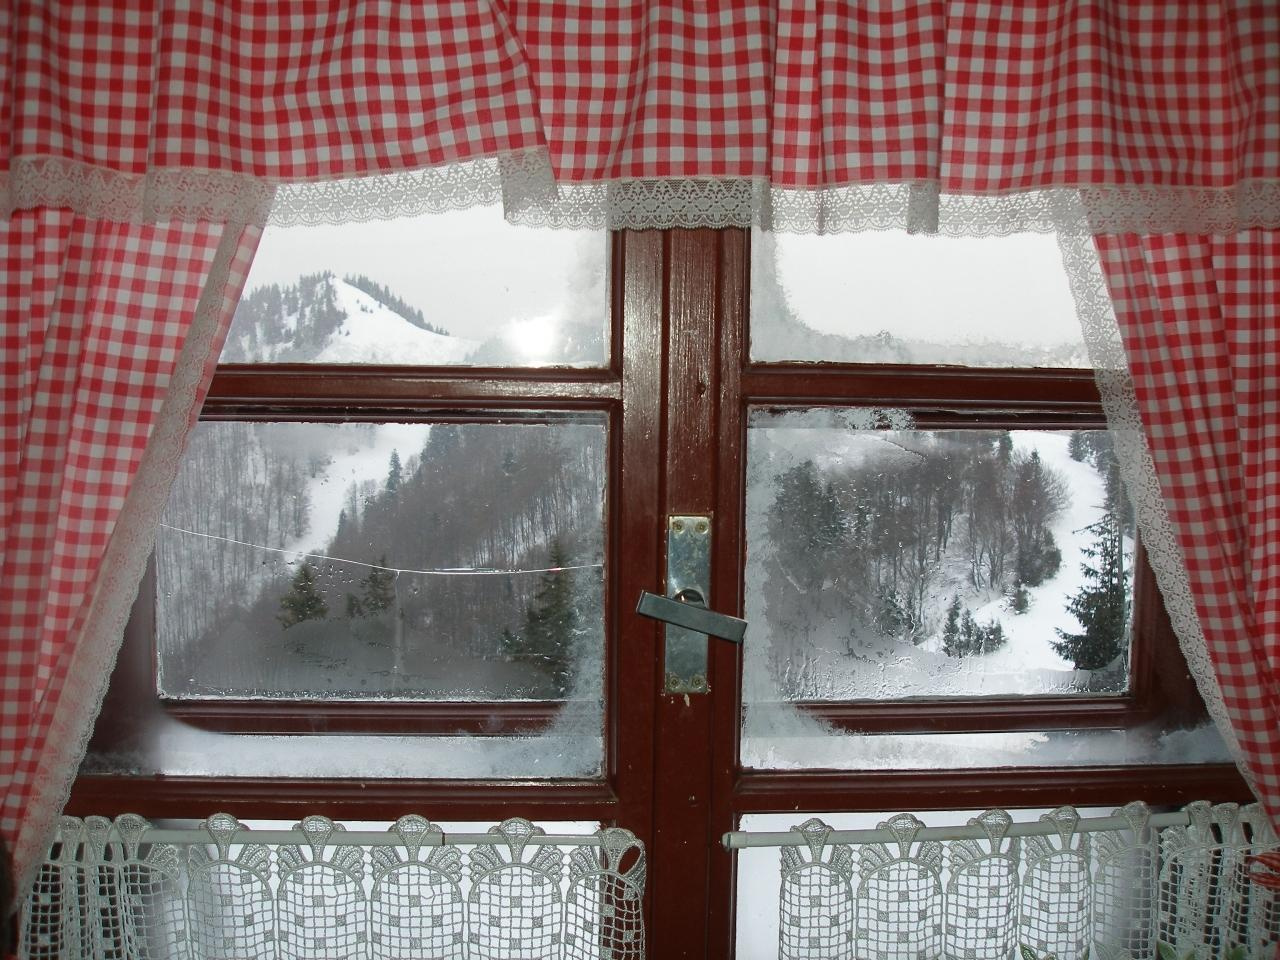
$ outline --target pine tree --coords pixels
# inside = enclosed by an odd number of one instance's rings
[[[563,696],[570,688],[575,661],[574,640],[578,619],[574,598],[572,576],[567,570],[555,569],[543,574],[537,591],[526,609],[526,621],[520,645],[521,656],[541,664],[550,676],[556,693]],[[567,557],[558,537],[552,537],[548,567],[561,568],[567,564]]]
[[[1023,614],[1029,609],[1030,601],[1030,597],[1025,585],[1017,581],[1011,602],[1011,608],[1015,614]]]
[[[1081,431],[1073,431],[1070,436],[1068,446],[1068,453],[1073,461],[1082,462],[1085,460],[1089,453],[1088,445],[1085,432]]]
[[[1100,520],[1086,528],[1095,538],[1094,545],[1082,551],[1091,562],[1081,564],[1086,581],[1079,592],[1068,602],[1067,609],[1082,626],[1080,634],[1056,630],[1062,641],[1052,643],[1056,652],[1082,670],[1099,670],[1114,661],[1123,651],[1128,620],[1127,573],[1124,568],[1123,539],[1119,517],[1109,509]]]
[[[303,621],[315,619],[324,619],[328,614],[328,607],[316,586],[315,569],[305,561],[294,576],[290,591],[283,596],[280,601],[281,612],[277,614],[277,619],[286,629]]]
[[[958,595],[953,597],[953,601],[948,608],[947,615],[942,634],[943,642],[943,652],[949,656],[958,656],[960,634],[959,629],[961,605]]]
[[[1019,585],[1039,586],[1057,573],[1061,566],[1062,556],[1051,531],[1042,527],[1037,533],[1032,534],[1019,544],[1015,565],[1015,571]]]
[[[1099,470],[1103,473],[1106,509],[1118,515],[1124,533],[1133,535],[1136,529],[1136,519],[1133,505],[1126,492],[1120,474],[1119,463],[1113,449],[1108,449],[1105,459],[1100,459]]]
[[[996,440],[996,452],[998,461],[1003,465],[1007,466],[1011,461],[1013,453],[1013,440],[1010,432],[1006,430],[999,433]]]
[[[978,628],[981,636],[978,652],[982,654],[992,653],[1005,645],[1006,639],[1001,623],[997,619],[983,628]]]
[[[845,519],[832,485],[822,483],[813,460],[806,460],[779,476],[776,496],[769,515],[770,533],[779,547],[779,555],[789,574],[807,591],[821,588],[830,572],[830,554],[845,538]]]
[[[386,568],[386,558],[384,554],[379,560],[379,565],[373,568],[362,582],[362,596],[360,605],[363,616],[374,616],[392,607],[395,602],[395,572]]]
[[[388,474],[385,486],[387,494],[395,494],[400,488],[403,478],[401,461],[397,451],[394,448],[390,456]]]

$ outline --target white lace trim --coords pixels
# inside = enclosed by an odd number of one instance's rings
[[[174,481],[190,429],[194,423],[223,316],[230,317],[226,296],[230,273],[245,230],[259,229],[229,223],[224,229],[191,324],[143,458],[119,514],[100,567],[98,580],[66,678],[32,782],[26,810],[26,822],[13,853],[19,891],[28,888],[53,836],[87,748],[116,661],[127,621],[154,542],[157,526]]]
[[[1060,249],[1098,385],[1123,480],[1132,501],[1145,548],[1186,662],[1208,711],[1241,772],[1257,795],[1257,786],[1246,765],[1228,715],[1195,606],[1183,555],[1173,530],[1147,442],[1118,324],[1092,236],[1080,231],[1064,231],[1059,234]]]
[[[761,188],[756,194],[761,226],[783,232],[829,233],[891,229],[956,236],[999,236],[1022,232],[1051,232],[1091,235],[1100,233],[1233,232],[1252,227],[1280,227],[1280,181],[1250,181],[1236,189],[1220,190],[1190,188],[1134,187],[1054,188],[999,195],[940,194],[936,184],[871,184],[812,191]]]
[[[156,222],[168,220],[258,224],[265,223],[272,210],[274,186],[258,179],[198,170],[157,170],[144,175],[131,175],[61,158],[13,159],[8,172],[0,172],[0,194],[4,199],[6,216],[15,210],[42,207],[69,209],[86,217],[119,222]]]
[[[557,210],[561,204],[548,153],[544,148],[496,157],[489,157],[443,166],[349,180],[280,185],[269,221],[280,226],[335,224],[397,218],[502,203],[507,210],[527,208]],[[572,222],[552,222],[553,226],[573,226]]]
[[[1142,233],[1233,234],[1249,228],[1280,228],[1280,180],[1250,180],[1233,189],[1146,187],[1107,187],[1080,190],[1087,211],[1089,228],[1093,234]]]
[[[596,183],[556,184],[548,151],[539,149],[434,167],[352,179],[278,184],[260,179],[206,171],[163,169],[138,177],[59,158],[18,159],[0,179],[7,211],[42,206],[65,208],[101,219],[142,222],[170,219],[293,226],[390,219],[502,203],[508,221],[529,226],[575,229],[662,229],[676,227],[761,227],[782,232],[831,233],[892,229],[960,236],[1005,235],[1020,232],[1074,231],[1088,233],[1230,233],[1253,227],[1280,228],[1280,180],[1252,180],[1230,189],[1139,187],[1054,188],[993,196],[940,194],[937,183],[866,184],[810,190],[778,188],[761,179],[633,179]],[[1079,197],[1084,197],[1087,214],[1081,219]]]

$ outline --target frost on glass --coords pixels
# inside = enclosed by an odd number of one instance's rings
[[[910,235],[893,231],[829,235],[780,234],[755,229],[752,240],[751,357],[758,361],[810,361],[1020,367],[1086,367],[1090,365],[1057,243],[1052,235],[1022,234],[1007,237],[961,238]]]
[[[538,229],[507,224],[498,208],[476,208],[464,211],[336,226],[268,227],[264,233],[220,359],[224,363],[305,363],[498,366],[603,366],[608,356],[606,240],[603,232]]]
[[[747,615],[755,642],[747,645],[746,690],[748,701],[867,701],[1021,695],[1119,694],[1127,690],[1134,521],[1106,431],[864,429],[845,411],[758,412],[752,416],[748,433]]]
[[[599,709],[603,656],[603,545],[605,430],[600,417],[541,423],[202,423],[195,433],[159,530],[157,546],[157,682],[162,699],[234,698],[416,701],[565,700]]]

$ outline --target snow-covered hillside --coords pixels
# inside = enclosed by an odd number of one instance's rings
[[[766,534],[779,479],[796,463],[810,460],[826,477],[836,470],[874,460],[883,467],[917,456],[872,433],[778,425],[752,436],[748,505],[747,617],[759,640],[748,658],[746,682],[749,697],[762,701],[794,699],[857,699],[1071,693],[1089,681],[1054,649],[1059,629],[1075,633],[1081,627],[1066,605],[1085,583],[1081,565],[1095,537],[1086,527],[1098,521],[1105,498],[1103,479],[1092,463],[1073,460],[1068,452],[1069,432],[1013,431],[1014,457],[1037,451],[1045,469],[1063,478],[1069,498],[1049,527],[1062,557],[1057,570],[1038,585],[1026,587],[1028,606],[1022,614],[1015,611],[1008,596],[990,587],[974,588],[962,558],[945,556],[932,576],[922,615],[928,633],[916,643],[889,642],[850,648],[850,624],[819,610],[796,638],[787,614],[773,611],[761,588],[769,575],[765,565],[776,545]],[[980,626],[999,624],[1006,643],[993,652],[951,657],[943,650],[942,626],[948,602],[957,594]],[[828,579],[838,582],[841,571],[831,570]],[[1131,565],[1132,542],[1125,542]]]
[[[420,313],[388,295],[395,307],[350,281],[328,273],[300,277],[294,285],[262,287],[246,294],[240,303],[221,358],[225,362],[295,362],[442,365],[462,363],[479,345],[478,341],[450,336],[422,321]]]
[[[334,291],[339,308],[346,314],[346,320],[330,337],[315,358],[315,362],[426,365],[456,364],[462,362],[478,345],[477,341],[439,334],[416,327],[399,314],[349,283],[332,276],[327,279]]]
[[[1057,573],[1038,586],[1026,588],[1031,601],[1026,613],[1016,614],[1005,597],[996,598],[972,611],[979,623],[999,622],[1008,641],[1000,650],[969,658],[950,658],[943,655],[940,637],[931,638],[921,646],[938,657],[932,682],[942,685],[913,691],[918,695],[944,693],[955,684],[963,689],[955,691],[972,694],[1021,692],[1029,686],[1033,692],[1053,693],[1070,692],[1075,678],[1073,666],[1054,650],[1051,642],[1058,639],[1057,629],[1076,633],[1081,627],[1063,602],[1078,593],[1085,583],[1081,563],[1087,559],[1083,551],[1093,545],[1094,537],[1084,528],[1097,521],[1105,498],[1102,478],[1090,463],[1074,461],[1067,453],[1069,433],[1020,431],[1013,434],[1015,450],[1027,453],[1037,449],[1045,465],[1066,477],[1072,499],[1053,525],[1053,533],[1064,560]],[[1131,566],[1132,543],[1126,543],[1128,553]]]
[[[380,490],[387,477],[389,461],[393,451],[403,458],[424,447],[430,428],[428,424],[416,423],[384,423],[375,425],[365,425],[366,431],[357,441],[331,447],[328,461],[308,482],[306,494],[310,508],[308,530],[285,546],[286,551],[301,554],[321,554],[334,538],[350,489],[371,485]],[[334,424],[335,433],[341,428]]]

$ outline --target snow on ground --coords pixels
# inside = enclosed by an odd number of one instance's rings
[[[971,659],[975,670],[964,670],[964,693],[1025,692],[1034,675],[1034,692],[1069,692],[1073,671],[1072,664],[1058,655],[1051,644],[1058,639],[1057,628],[1077,633],[1081,626],[1066,609],[1066,603],[1083,587],[1084,577],[1080,564],[1086,559],[1082,551],[1091,546],[1094,538],[1084,527],[1098,520],[1105,495],[1102,477],[1090,463],[1073,461],[1067,451],[1069,432],[1013,432],[1015,452],[1028,454],[1037,449],[1046,467],[1064,476],[1072,500],[1051,528],[1063,558],[1058,572],[1039,586],[1027,588],[1031,606],[1024,614],[1015,614],[1002,596],[972,610],[977,623],[1000,622],[1008,642],[1000,650],[974,658],[947,658],[957,667]],[[924,645],[928,649],[941,652],[941,637],[936,637]]]
[[[744,694],[743,763],[757,769],[917,769],[1065,763],[1198,762],[1226,756],[1215,730],[1196,731],[1191,743],[1157,730],[928,735],[848,736],[786,702],[774,680],[767,658],[766,612],[759,591],[748,590]],[[984,656],[951,659],[940,652],[941,638],[935,637],[904,655],[870,666],[847,656],[838,626],[818,642],[812,671],[828,688],[848,696],[937,696],[952,692],[972,695],[1069,692],[1078,674],[1052,648],[1057,629],[1080,629],[1064,605],[1082,586],[1081,550],[1092,543],[1085,526],[1097,520],[1104,495],[1103,481],[1092,464],[1076,462],[1067,454],[1068,432],[1014,432],[1018,452],[1039,451],[1044,464],[1065,476],[1072,499],[1052,527],[1063,558],[1059,572],[1040,586],[1028,589],[1032,605],[1024,615],[1014,614],[1003,597],[993,597],[972,610],[978,623],[999,620],[1009,641],[1003,649]],[[815,431],[770,430],[752,455],[748,491],[748,526],[761,523],[774,494],[770,480],[804,457],[814,455]],[[866,455],[858,446],[866,439],[853,435],[836,442],[831,432],[821,431],[822,457]],[[749,554],[747,579],[763,576],[762,558]]]
[[[957,658],[942,653],[941,612],[955,592],[965,599],[967,569],[955,560],[939,575],[930,605],[938,632],[918,645],[884,658],[852,658],[846,650],[845,623],[832,623],[814,637],[809,670],[816,696],[848,699],[921,696],[1069,693],[1082,677],[1052,648],[1059,629],[1076,632],[1081,627],[1065,606],[1084,584],[1083,549],[1092,545],[1093,536],[1084,528],[1098,520],[1105,493],[1102,478],[1090,463],[1073,461],[1067,451],[1069,432],[1014,431],[1015,451],[1028,455],[1036,449],[1046,467],[1064,476],[1071,500],[1051,527],[1063,559],[1058,572],[1039,586],[1028,588],[1030,608],[1020,615],[1012,611],[1007,597],[989,591],[985,600],[967,600],[976,622],[985,626],[999,621],[1008,642],[991,654]],[[865,433],[821,430],[822,448],[814,451],[814,430],[771,428],[768,440],[773,449],[787,451],[786,465],[810,455],[820,468],[892,456],[883,440]],[[765,620],[763,609],[756,609],[756,620]],[[770,467],[775,478],[783,466]]]
[[[397,451],[402,463],[422,449],[426,442],[430,427],[420,423],[386,423],[375,426],[366,446],[337,448],[331,451],[332,460],[325,469],[309,482],[308,493],[310,500],[309,528],[306,534],[293,540],[284,548],[287,552],[308,553],[322,553],[336,534],[340,513],[344,509],[349,488],[367,481],[375,481],[380,491],[388,475],[391,453]]]
[[[419,328],[371,296],[340,279],[332,276],[329,281],[335,291],[337,304],[347,315],[342,325],[328,340],[314,362],[431,365],[456,364],[462,362],[479,345],[477,341],[438,334]]]

